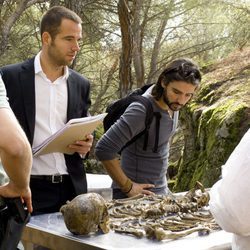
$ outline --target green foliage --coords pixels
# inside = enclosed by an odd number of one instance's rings
[[[159,73],[169,60],[178,57],[186,56],[195,58],[201,65],[206,65],[212,61],[222,57],[241,43],[235,41],[241,39],[245,41],[249,40],[248,17],[247,6],[239,2],[235,5],[229,5],[221,1],[194,0],[174,1],[152,0],[154,1],[143,1],[140,11],[140,31],[142,42],[142,54],[145,67],[145,79],[149,78],[151,82],[155,81]],[[92,98],[93,104],[92,109],[93,113],[98,113],[104,110],[106,105],[112,100],[116,99],[119,86],[119,75],[118,68],[110,75],[111,70],[121,51],[119,19],[117,15],[117,7],[113,0],[107,1],[93,1],[87,4],[83,1],[77,4],[77,10],[83,21],[83,28],[85,35],[82,48],[77,58],[75,68],[90,79],[92,84]],[[39,23],[42,15],[53,1],[47,1],[47,4],[35,4],[24,11],[11,30],[8,48],[0,59],[0,65],[18,62],[35,55],[41,47],[39,29]],[[156,68],[151,72],[153,52],[159,29],[163,21],[167,22],[159,46],[159,54],[156,59]],[[0,27],[14,11],[15,4],[8,5],[6,0],[2,2],[7,3],[2,6],[1,15]],[[70,6],[77,3],[63,0],[59,4]],[[129,0],[129,7],[132,11],[133,2]],[[239,20],[241,24],[239,29],[237,24]],[[135,83],[135,73],[132,80]],[[230,41],[232,33],[234,38]]]
[[[95,138],[97,142],[99,139],[100,139],[104,132],[104,130],[103,126],[98,126],[96,130],[95,131]]]
[[[102,165],[102,163],[94,159],[87,159],[85,162],[85,167],[86,173],[99,174],[107,174],[106,170],[105,169]]]
[[[10,34],[8,46],[5,52],[3,57],[1,57],[0,61],[0,65],[4,65],[8,64],[15,63],[25,60],[28,58],[32,57],[37,54],[40,48],[41,44],[40,42],[39,25],[41,13],[36,7],[31,7],[25,11],[19,20],[15,24],[15,26]]]
[[[141,55],[144,65],[145,79],[151,82],[155,81],[161,71],[170,60],[179,57],[191,57],[197,61],[206,74],[213,62],[224,57],[236,48],[242,49],[249,44],[250,37],[249,22],[249,4],[245,1],[190,0],[176,1],[153,0],[151,1],[142,1],[142,7],[139,11],[140,15],[138,28],[136,32],[140,34]],[[90,79],[91,83],[92,114],[101,113],[111,101],[118,98],[119,86],[119,60],[121,53],[121,36],[119,19],[117,13],[117,2],[112,0],[84,1],[48,1],[44,4],[34,4],[25,10],[21,16],[14,24],[8,37],[8,45],[0,59],[0,66],[25,60],[35,55],[41,48],[39,29],[40,20],[42,15],[53,2],[68,6],[76,4],[77,12],[82,17],[84,34],[83,44],[76,60],[75,69]],[[196,179],[204,178],[205,183],[212,183],[215,177],[219,175],[218,163],[222,165],[237,141],[239,131],[237,127],[241,125],[244,114],[245,106],[238,103],[236,99],[232,101],[223,99],[225,93],[233,95],[238,98],[249,89],[249,83],[240,89],[224,86],[224,82],[234,78],[233,73],[225,79],[215,76],[209,79],[207,84],[202,85],[198,95],[196,101],[191,103],[187,111],[191,118],[189,122],[193,123],[201,117],[200,123],[192,125],[195,132],[200,131],[194,137],[197,151],[190,158],[190,162],[185,162],[179,174],[183,185],[178,180],[176,186],[181,190],[188,187],[190,178],[194,183]],[[14,14],[18,1],[4,1],[0,2],[0,30],[2,31],[10,17]],[[131,24],[133,20],[133,1],[128,1]],[[227,124],[226,121],[231,115],[236,122],[236,127]],[[216,133],[222,134],[226,131],[231,135],[228,139],[217,135]],[[214,149],[225,144],[225,151],[219,153]],[[132,67],[132,82],[136,85],[136,73]],[[98,128],[96,132],[97,140],[102,135],[102,128]],[[224,102],[221,106],[212,107],[220,98]],[[204,173],[201,166],[205,166],[206,170],[210,175]],[[203,107],[212,106],[203,113]],[[162,34],[160,28],[165,23]],[[226,93],[228,88],[232,93]],[[230,113],[231,108],[235,115]],[[0,43],[3,36],[1,32]],[[247,74],[247,70],[241,73]],[[181,161],[177,164],[181,167]],[[184,172],[188,174],[184,178]]]

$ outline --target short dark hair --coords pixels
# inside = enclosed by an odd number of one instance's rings
[[[194,62],[190,59],[185,58],[181,58],[175,60],[168,64],[164,71],[161,73],[156,84],[155,85],[152,90],[152,94],[155,98],[158,101],[163,94],[164,89],[162,86],[162,82],[166,85],[173,81],[183,81],[189,83],[193,85],[199,85],[201,81],[201,74],[199,68],[195,62]]]
[[[63,19],[68,19],[73,21],[73,22],[81,24],[82,22],[81,18],[74,12],[71,10],[65,7],[61,6],[54,6],[47,11],[42,18],[40,26],[40,31],[41,37],[44,32],[48,32],[51,35],[52,39],[60,32],[59,28]]]

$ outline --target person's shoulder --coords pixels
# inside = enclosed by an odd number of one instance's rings
[[[142,96],[144,97],[142,98],[138,98],[137,100],[135,99],[129,104],[128,109],[138,112],[143,113],[147,112],[146,111],[149,107],[149,105],[153,106],[152,105],[150,98]],[[141,95],[140,97],[142,97]]]
[[[89,83],[89,82],[88,78],[87,78],[78,72],[72,69],[69,69],[69,77],[82,82]]]
[[[19,62],[12,64],[5,65],[0,68],[1,72],[3,73],[7,72],[6,73],[15,71],[19,71],[23,69],[24,68],[28,68],[28,69],[33,67],[34,69],[34,58],[34,57],[21,62]]]

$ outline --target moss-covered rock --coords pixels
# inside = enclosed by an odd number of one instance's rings
[[[249,127],[250,121],[250,49],[246,49],[242,57],[243,52],[239,52],[231,56],[234,60],[227,59],[216,66],[214,71],[210,72],[205,76],[201,87],[193,100],[181,113],[181,124],[184,132],[184,144],[183,153],[178,163],[178,172],[174,187],[174,191],[181,191],[188,190],[194,185],[197,180],[203,183],[204,187],[211,187],[218,179],[221,173],[221,166],[224,164],[231,153]]]

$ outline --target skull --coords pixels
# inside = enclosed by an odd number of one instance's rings
[[[108,210],[104,198],[100,195],[96,193],[87,193],[83,194],[77,196],[71,201],[61,207],[60,211],[63,215],[66,226],[69,231],[74,234],[79,235],[83,235],[88,234],[92,232],[97,232],[99,227],[103,233],[109,233],[109,219]]]

